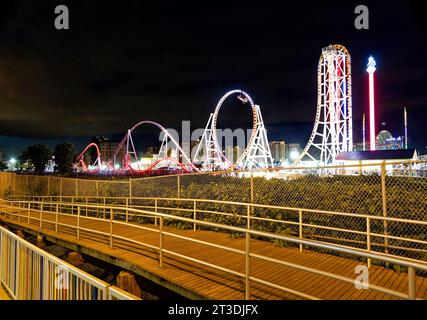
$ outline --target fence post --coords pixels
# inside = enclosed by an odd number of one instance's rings
[[[195,220],[197,219],[196,206],[196,202],[194,199],[193,212],[193,219]],[[196,221],[194,221],[193,228],[193,229],[195,232],[197,228],[196,224]]]
[[[303,239],[303,224],[302,226],[303,220],[303,213],[301,209],[299,211],[299,238],[302,239]],[[299,244],[299,251],[302,252],[303,250],[303,245],[301,244]]]
[[[103,219],[106,219],[106,208],[105,207],[106,203],[106,199],[104,196],[103,201],[103,208],[104,206],[103,211]]]
[[[250,300],[250,243],[251,237],[249,232],[250,228],[250,217],[251,207],[249,204],[247,207],[247,227],[245,241],[245,300]]]
[[[86,205],[85,210],[85,214],[87,218],[88,215],[88,198],[86,195],[85,201]]]
[[[177,198],[180,198],[180,186],[181,182],[180,175],[177,175]]]
[[[47,191],[46,195],[49,196],[50,194],[51,177],[49,176],[48,175],[47,187]]]
[[[79,239],[80,235],[80,209],[81,211],[80,206],[78,206],[77,211],[77,239]]]
[[[77,199],[78,196],[78,179],[75,179],[75,195]]]
[[[155,213],[157,213],[157,198],[155,198]],[[158,220],[157,216],[155,216],[155,226],[157,226],[157,220]]]
[[[110,209],[110,248],[113,248],[113,209]]]
[[[14,173],[14,177],[13,188],[13,195],[16,195],[16,179],[17,175],[18,174]]]
[[[254,184],[253,177],[253,173],[251,170],[250,181],[250,200],[252,204],[254,201]]]
[[[128,221],[128,210],[129,202],[129,198],[126,198],[126,224]]]
[[[39,214],[40,220],[40,228],[42,228],[42,215],[43,207],[43,203],[41,203],[40,206],[40,216]]]
[[[387,208],[386,187],[386,169],[385,162],[382,162],[381,167],[381,179],[382,197],[383,217],[387,218]],[[388,236],[388,221],[385,219],[384,221],[383,219],[384,236]],[[389,244],[388,238],[384,237],[385,251],[386,255],[388,252],[388,242]]]
[[[159,235],[160,233],[159,242],[159,265],[162,269],[163,265],[163,243],[164,239],[163,238],[163,216],[161,216],[160,219],[160,230]]]
[[[366,224],[367,242],[367,251],[370,252],[371,252],[371,240],[370,229],[371,231],[370,222],[370,217],[367,217],[366,220]],[[367,261],[368,268],[371,268],[371,258],[368,258]]]
[[[58,233],[58,220],[59,206],[60,205],[56,204],[56,208],[55,221],[55,233]]]
[[[100,181],[96,180],[96,196],[98,199],[99,195],[99,182]]]
[[[59,189],[60,202],[62,202],[62,198],[63,186],[63,179],[61,176],[60,181],[60,191]]]
[[[31,204],[29,201],[28,205],[27,220],[29,221],[27,221],[30,226],[30,214]]]
[[[408,269],[408,289],[409,299],[414,300],[416,299],[416,277],[415,268],[411,266],[409,266]]]

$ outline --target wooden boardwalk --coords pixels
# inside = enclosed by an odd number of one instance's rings
[[[1,284],[0,287],[0,300],[10,300],[10,297],[9,296],[2,286]]]
[[[158,254],[155,250],[123,240],[114,240],[114,248],[110,249],[108,237],[87,231],[80,231],[80,239],[76,239],[76,230],[70,227],[60,226],[57,234],[54,229],[55,214],[43,213],[43,225],[41,229],[37,220],[31,220],[29,225],[26,218],[17,221],[16,216],[13,220],[0,217],[5,222],[24,227],[46,235],[126,261],[161,279],[163,283],[171,283],[206,299],[244,299],[244,279],[188,260],[165,254],[163,268],[159,267]],[[374,299],[396,299],[398,298],[371,290],[358,289],[352,284],[251,257],[251,276],[264,280],[323,299],[337,300]],[[349,259],[307,250],[299,252],[298,248],[286,248],[277,246],[272,243],[251,239],[251,252],[312,268],[352,278],[356,277],[355,270],[356,266],[364,263]],[[244,255],[168,236],[164,236],[164,249],[243,273],[245,269],[245,259]],[[369,283],[381,286],[404,293],[408,290],[407,273],[395,271],[378,266],[371,266],[369,273]],[[164,231],[229,247],[244,250],[245,239],[233,239],[227,234],[204,231],[180,230],[170,227],[164,227]],[[156,246],[159,242],[159,233],[141,230],[130,225],[118,224],[113,227],[114,234]],[[251,299],[302,299],[299,296],[256,283],[251,282]],[[87,229],[105,232],[110,232],[109,222],[80,217],[80,226]],[[417,277],[416,286],[418,298],[427,299],[427,278]],[[57,222],[73,226],[77,225],[77,217],[72,215],[60,215]],[[30,216],[38,219],[40,212],[31,212]],[[157,228],[152,225],[144,225],[153,229]],[[27,214],[26,210],[21,213]]]

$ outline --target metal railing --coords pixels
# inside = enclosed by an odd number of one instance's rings
[[[416,299],[416,271],[427,272],[427,264],[422,262],[363,249],[351,248],[340,245],[322,242],[268,232],[255,230],[250,227],[252,222],[251,211],[258,205],[241,203],[246,207],[246,222],[243,227],[201,220],[193,217],[185,217],[159,212],[160,207],[156,206],[157,211],[140,209],[114,205],[105,205],[74,202],[28,201],[16,200],[14,201],[4,201],[1,207],[1,213],[5,218],[23,223],[35,224],[41,228],[51,229],[58,233],[58,227],[67,227],[75,231],[76,238],[80,237],[81,232],[87,232],[103,236],[108,240],[109,245],[112,249],[117,241],[124,241],[154,250],[158,255],[159,266],[164,268],[164,258],[165,254],[233,275],[244,279],[245,286],[245,299],[251,299],[251,283],[256,283],[268,286],[307,299],[317,299],[319,298],[270,281],[256,277],[252,274],[251,259],[257,259],[330,278],[354,285],[355,279],[326,271],[290,262],[251,251],[251,240],[257,238],[276,240],[299,246],[301,251],[304,246],[345,254],[369,261],[373,260],[405,267],[408,269],[408,293],[400,292],[376,285],[370,284],[368,289],[405,299]],[[164,236],[176,238],[190,242],[212,247],[244,256],[245,266],[243,271],[238,271],[164,248]],[[244,234],[245,238],[244,249],[238,249],[209,241],[197,239],[184,235],[165,230],[164,225],[171,221],[177,221],[199,227],[206,227]],[[120,235],[114,231],[116,225],[124,225],[148,232],[158,233],[158,243],[154,244],[140,241]],[[108,222],[108,232],[93,229],[88,226],[83,227],[79,224],[81,219]],[[152,224],[146,225],[128,222],[139,217],[152,218]],[[60,222],[59,217],[73,217],[73,223]],[[299,223],[299,230],[303,224],[302,219]],[[302,210],[298,210],[299,216],[302,217]],[[368,224],[372,217],[368,216]],[[193,198],[193,203],[198,203]]]
[[[283,225],[288,227],[286,234],[308,240],[315,240],[320,242],[338,244],[345,247],[363,249],[371,253],[384,253],[391,256],[404,257],[417,261],[425,261],[427,257],[427,241],[400,231],[416,227],[427,229],[427,221],[368,215],[301,208],[296,208],[248,203],[202,199],[165,198],[143,197],[72,197],[46,196],[40,197],[20,196],[14,198],[35,201],[45,201],[49,202],[60,201],[75,203],[83,203],[110,204],[127,208],[134,208],[193,218],[195,222],[186,227],[196,230],[199,222],[204,220],[213,222],[218,221],[232,225],[238,225],[261,231],[277,232],[284,229]],[[102,211],[85,208],[85,214],[91,214],[105,217],[105,207]],[[280,215],[280,219],[268,218],[261,216],[264,211],[269,211],[269,215]],[[129,215],[125,214],[125,221],[129,223]],[[158,225],[158,219],[154,219],[154,224]],[[391,239],[400,245],[390,243]],[[421,258],[414,258],[416,252]],[[352,221],[349,229],[347,221]],[[139,222],[144,222],[141,215]],[[299,245],[301,252],[304,246]],[[368,259],[368,267],[372,260]]]
[[[46,252],[28,242],[4,228],[0,226],[0,277],[1,285],[5,288],[12,299],[19,300],[115,300],[119,299],[134,300],[138,298],[94,277],[89,274]]]
[[[351,233],[342,229],[366,232],[369,222],[354,215],[342,216],[331,219],[332,215],[322,214],[322,220],[304,210],[315,210],[319,212],[339,212],[376,217],[384,217],[382,221],[376,218],[371,219],[369,227],[374,235],[370,238],[372,251],[411,258],[417,260],[427,260],[427,226],[415,221],[426,221],[427,203],[427,160],[374,163],[364,163],[318,167],[300,167],[276,168],[269,170],[207,172],[202,173],[127,179],[127,178],[107,180],[79,179],[49,176],[22,175],[10,173],[0,173],[0,191],[3,190],[5,195],[37,195],[82,197],[128,197],[133,206],[137,204],[133,199],[142,197],[157,198],[208,199],[241,203],[253,203],[284,208],[303,208],[303,223],[321,225],[328,219],[328,229],[320,227],[302,226],[304,237],[359,248],[367,248],[367,236],[361,233]],[[280,232],[278,225],[286,228],[286,234],[297,235],[299,231],[297,225],[276,223],[271,220],[277,220],[278,210],[259,208],[253,212],[259,219],[256,227],[262,231],[271,231],[275,228]],[[283,220],[298,222],[297,214],[290,214],[290,217],[285,216]],[[386,220],[390,217],[408,222]],[[405,238],[415,240],[408,242]]]

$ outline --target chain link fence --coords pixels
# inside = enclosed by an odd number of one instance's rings
[[[412,162],[364,164],[345,166],[305,168],[292,168],[263,171],[216,172],[115,180],[96,180],[24,175],[2,173],[0,182],[3,194],[90,197],[128,197],[132,199],[130,205],[154,206],[153,200],[136,199],[140,197],[174,198],[158,204],[159,208],[169,206],[178,208],[173,212],[167,212],[182,216],[191,217],[194,203],[178,199],[205,199],[221,201],[229,201],[282,207],[278,208],[252,207],[249,214],[254,218],[251,227],[257,230],[273,232],[310,239],[365,249],[369,243],[371,250],[427,261],[427,161],[412,161]],[[245,217],[248,213],[245,206],[228,204],[217,202],[204,202],[198,204],[199,219],[239,226],[247,226]],[[192,224],[184,225],[179,228],[192,228]],[[332,213],[346,213],[352,215],[337,215]],[[374,217],[369,222],[364,216]],[[212,212],[226,213],[219,215]],[[367,229],[370,234],[368,240]]]

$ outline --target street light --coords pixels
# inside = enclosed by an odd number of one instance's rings
[[[9,161],[9,166],[10,170],[15,170],[15,165],[17,162],[18,161],[14,158],[10,158]]]

